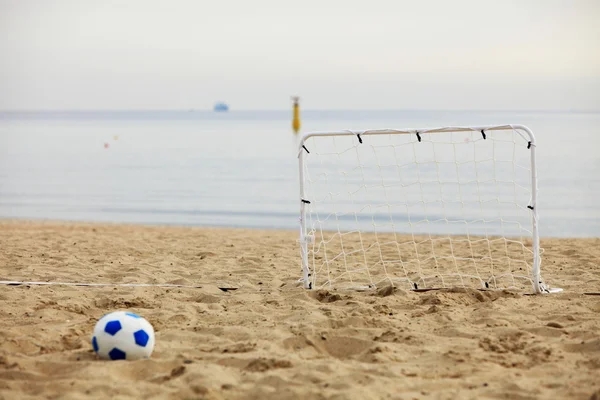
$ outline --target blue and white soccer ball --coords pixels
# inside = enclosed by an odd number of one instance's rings
[[[101,359],[119,360],[123,359],[130,360],[149,358],[153,350],[155,343],[155,339],[154,330],[151,324],[144,318],[133,313],[122,311],[107,314],[100,318],[95,326],[92,339],[92,345],[94,350]]]

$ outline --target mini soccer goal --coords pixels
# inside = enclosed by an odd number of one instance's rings
[[[301,280],[305,288],[367,289],[389,284],[412,290],[457,287],[488,289],[512,288],[540,293],[549,291],[540,274],[541,263],[538,230],[537,184],[534,135],[527,127],[518,125],[475,127],[450,127],[431,129],[349,131],[308,133],[304,135],[299,146]]]

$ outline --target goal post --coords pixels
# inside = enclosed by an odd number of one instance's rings
[[[538,227],[536,140],[530,129],[522,125],[499,125],[495,126],[447,127],[428,129],[341,131],[307,133],[301,138],[298,149],[300,202],[300,246],[303,286],[308,289],[320,287],[366,289],[390,284],[409,289],[428,289],[459,286],[486,289],[515,288],[531,290],[535,293],[548,292],[540,273],[541,260]]]

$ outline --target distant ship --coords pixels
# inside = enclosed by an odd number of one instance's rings
[[[219,102],[214,105],[214,111],[217,112],[226,112],[229,110],[229,106],[226,104],[222,102]]]

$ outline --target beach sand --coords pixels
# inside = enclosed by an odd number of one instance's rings
[[[542,239],[544,253],[542,272],[547,284],[565,289],[563,293],[535,296],[509,291],[443,290],[420,293],[390,288],[364,292],[315,290],[310,292],[296,286],[300,271],[297,232],[228,229],[157,227],[50,222],[1,221],[0,226],[0,280],[83,282],[164,283],[202,286],[198,289],[47,286],[0,286],[0,399],[58,398],[63,399],[97,398],[102,399],[155,398],[192,399],[458,399],[581,399],[600,398],[600,298],[583,292],[600,292],[600,239]],[[156,331],[156,349],[151,359],[136,361],[97,361],[90,344],[91,330],[99,317],[113,310],[131,310],[149,319]]]

